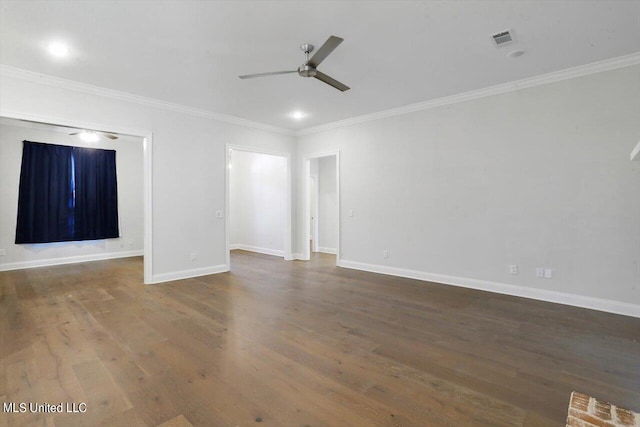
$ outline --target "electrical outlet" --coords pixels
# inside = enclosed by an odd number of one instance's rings
[[[389,251],[385,249],[384,251],[383,249],[383,258],[385,258],[385,259],[389,257]]]
[[[224,217],[223,212],[222,210],[218,210],[217,212],[216,210],[216,218],[220,219]]]
[[[196,261],[197,259],[197,254],[195,253],[191,253],[190,257],[191,261]]]
[[[544,278],[547,279],[551,279],[552,277],[552,269],[548,268],[545,268],[544,271]]]
[[[536,277],[539,278],[544,278],[544,268],[536,268]]]
[[[510,265],[510,266],[509,270],[511,275],[518,275],[518,266],[516,265]]]
[[[0,256],[5,256],[6,254],[6,253],[5,249],[0,249]]]

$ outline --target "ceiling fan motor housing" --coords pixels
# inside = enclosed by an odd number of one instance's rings
[[[303,77],[314,77],[316,74],[316,68],[310,65],[304,64],[299,67],[298,70],[299,75]]]

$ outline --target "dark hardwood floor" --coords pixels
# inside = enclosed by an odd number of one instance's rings
[[[86,413],[0,413],[0,427],[10,426],[367,426],[563,426],[571,391],[576,390],[640,411],[640,319],[460,288],[337,268],[333,256],[315,254],[312,262],[286,262],[273,257],[234,250],[232,257],[232,272],[151,286],[142,285],[142,259],[132,258],[0,273],[0,402],[86,403]]]

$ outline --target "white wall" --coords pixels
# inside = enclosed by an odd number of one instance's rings
[[[300,137],[298,159],[316,152],[340,150],[341,202],[341,265],[379,271],[589,306],[606,307],[614,311],[640,314],[640,192],[640,163],[629,161],[629,154],[640,137],[640,67],[634,66],[388,118],[342,127]],[[539,279],[534,276],[535,267],[553,268],[553,279]],[[509,275],[508,265],[518,264],[520,275]],[[383,249],[389,250],[389,259],[383,259]],[[354,217],[345,215],[352,208]]]
[[[280,256],[284,256],[285,241],[287,182],[287,162],[285,157],[237,150],[232,150],[232,167],[229,171],[230,199],[229,219],[230,223],[230,245],[232,249],[243,249]]]
[[[148,102],[102,90],[87,89],[81,85],[55,79],[13,76],[4,74],[0,79],[0,113],[6,115],[28,115],[57,118],[56,122],[79,122],[92,124],[91,128],[110,130],[128,129],[150,131],[153,135],[153,228],[153,265],[152,280],[156,282],[228,270],[226,255],[225,220],[215,218],[216,210],[225,210],[225,184],[226,166],[225,143],[282,152],[293,152],[294,138],[284,134],[219,120],[200,113],[160,103]],[[191,261],[190,253],[197,253],[197,260]]]
[[[295,251],[300,255],[304,246],[303,190],[299,170],[305,155],[340,150],[342,214],[341,264],[450,283],[601,308],[609,302],[611,311],[640,313],[640,162],[629,162],[629,154],[640,138],[640,67],[633,66],[578,78],[298,137],[226,121],[196,111],[150,102],[44,77],[25,77],[4,73],[0,79],[0,114],[56,118],[63,122],[79,122],[106,130],[136,129],[153,132],[153,281],[160,281],[226,270],[224,221],[215,219],[215,210],[224,210],[225,143],[296,154],[298,159],[292,166],[296,192],[293,198]],[[553,268],[554,279],[535,279],[532,271],[538,266]],[[519,264],[520,275],[508,275],[508,264]],[[389,249],[389,259],[382,258],[382,249]],[[198,253],[197,261],[189,261],[192,252]]]
[[[0,248],[5,250],[5,255],[0,257],[0,270],[3,270],[53,264],[70,260],[80,260],[138,255],[142,255],[143,245],[143,169],[142,138],[122,136],[115,142],[104,138],[92,145],[81,142],[78,137],[68,135],[69,131],[61,131],[49,126],[14,123],[5,119],[0,119],[0,186]],[[22,154],[23,140],[78,146],[87,146],[115,150],[118,185],[119,222],[120,238],[92,241],[51,243],[47,244],[15,244],[18,192]]]
[[[338,203],[336,173],[336,156],[327,156],[318,159],[318,244],[320,252],[336,253],[338,234]]]

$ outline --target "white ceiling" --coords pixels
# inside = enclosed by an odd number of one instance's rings
[[[562,1],[227,1],[144,1],[0,0],[0,63],[15,67],[291,129],[299,129],[496,85],[640,51],[640,0]],[[303,78],[293,74],[240,81],[237,75],[297,68],[304,60],[298,46],[305,42],[320,46],[330,34],[346,39],[318,68],[352,88],[344,94],[314,79]],[[71,44],[71,56],[66,60],[53,60],[44,50],[50,40],[59,38]],[[493,47],[489,34],[512,28],[517,42],[500,48]],[[294,110],[302,110],[309,115],[298,123],[287,115]],[[510,58],[505,55],[516,48],[527,51],[522,57]]]

